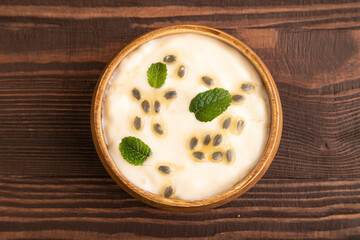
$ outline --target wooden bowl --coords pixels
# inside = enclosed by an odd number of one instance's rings
[[[126,191],[134,197],[152,206],[163,209],[179,211],[190,211],[210,209],[226,203],[238,197],[243,194],[249,189],[262,177],[269,167],[277,151],[280,141],[282,130],[282,110],[279,95],[273,79],[267,68],[257,55],[247,46],[242,42],[234,37],[219,30],[203,26],[187,25],[180,25],[159,29],[148,33],[136,39],[121,50],[111,62],[107,65],[96,86],[92,101],[91,112],[91,126],[92,136],[96,150],[104,167],[115,181]],[[111,77],[122,60],[141,45],[151,40],[165,36],[179,33],[195,33],[205,35],[219,40],[233,47],[243,54],[254,66],[262,79],[267,92],[270,104],[271,118],[270,135],[261,159],[248,175],[233,187],[219,194],[209,198],[198,200],[184,200],[165,198],[146,191],[136,186],[127,179],[117,167],[112,159],[105,143],[102,122],[102,109],[104,96]]]

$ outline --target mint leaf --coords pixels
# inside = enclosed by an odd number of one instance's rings
[[[207,122],[211,121],[224,112],[230,105],[233,100],[230,93],[226,90],[221,88],[216,88],[209,90],[199,94],[193,98],[190,104],[189,109],[190,112],[194,112],[196,119],[203,122]]]
[[[160,62],[156,62],[158,63],[153,63],[149,68],[147,72],[148,82],[150,85],[151,86],[155,88],[159,88],[164,84],[167,74],[167,69],[166,65]]]
[[[148,146],[138,138],[129,136],[122,139],[121,143],[119,145],[119,149],[121,153],[121,154],[126,161],[133,165],[142,165],[147,158],[151,155],[151,150],[149,146]]]

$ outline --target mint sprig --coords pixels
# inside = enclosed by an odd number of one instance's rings
[[[166,65],[160,62],[156,62],[158,63],[153,63],[149,68],[147,72],[148,82],[150,85],[150,86],[155,88],[159,88],[164,84],[167,74],[167,69]]]
[[[126,161],[133,165],[142,165],[147,158],[151,155],[151,150],[149,146],[148,146],[138,138],[129,136],[122,139],[121,143],[119,145],[119,149],[121,153],[121,154]]]
[[[220,88],[216,88],[200,93],[192,99],[189,107],[189,111],[194,113],[197,120],[203,122],[207,122],[211,121],[224,112],[230,105],[233,100],[232,99],[230,92],[224,89]]]

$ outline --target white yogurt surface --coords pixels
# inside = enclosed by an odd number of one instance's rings
[[[213,196],[230,188],[246,176],[253,168],[261,157],[266,145],[269,136],[270,114],[267,94],[262,81],[256,70],[246,58],[236,50],[221,41],[198,34],[174,34],[145,43],[122,61],[110,82],[104,102],[103,113],[103,129],[110,153],[119,170],[135,185],[145,190],[162,196],[165,187],[171,185],[174,190],[172,197],[187,200],[196,200]],[[196,119],[193,113],[189,112],[189,104],[197,94],[215,87],[220,87],[228,90],[233,94],[241,94],[247,99],[240,105],[233,104],[221,115],[210,122],[201,122]],[[231,164],[227,164],[225,159],[220,162],[214,162],[207,159],[201,162],[194,161],[189,145],[190,138],[194,136],[198,137],[200,141],[196,149],[201,147],[201,138],[206,133],[211,133],[212,137],[219,133],[223,134],[223,151],[232,146],[235,151],[235,161]],[[123,138],[129,136],[133,136],[139,138],[151,148],[153,154],[140,166],[134,166],[124,160],[119,150],[119,144]],[[176,55],[176,62],[167,64],[167,78],[164,85],[158,89],[151,88],[147,80],[147,71],[151,64],[157,62],[163,62],[163,58],[170,54]],[[169,89],[177,90],[177,97],[167,105],[162,104],[160,113],[155,115],[145,115],[141,107],[141,101],[148,97],[154,96],[162,102],[166,102],[162,96]],[[245,124],[241,133],[237,135],[228,130],[221,129],[221,123],[225,116],[244,119]],[[160,137],[154,134],[151,124],[156,121],[162,122],[167,130],[166,136]],[[137,131],[131,126],[136,115],[142,119],[143,125],[142,130]],[[253,84],[255,89],[254,93],[245,93],[241,91],[241,86],[244,82]],[[215,81],[214,86],[209,87],[204,84],[200,78],[205,75],[212,77]],[[167,165],[171,167],[172,172],[168,175],[161,174],[158,170],[159,165]],[[186,66],[187,72],[184,78],[180,79],[177,75],[177,70],[180,65]],[[133,88],[139,89],[144,98],[138,101],[131,94]]]

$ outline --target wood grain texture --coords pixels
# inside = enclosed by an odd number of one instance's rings
[[[98,239],[111,238],[133,239],[140,236],[151,239],[165,237],[198,237],[214,239],[360,239],[359,218],[360,138],[360,3],[356,0],[251,1],[215,0],[182,1],[98,0],[79,1],[65,0],[51,1],[39,0],[0,0],[0,228],[0,239]],[[249,193],[221,208],[201,213],[168,213],[150,208],[128,196],[109,179],[97,156],[92,143],[89,124],[91,97],[98,77],[108,61],[131,40],[151,30],[174,24],[198,24],[220,29],[239,38],[255,51],[268,67],[277,84],[282,102],[284,117],[283,135],[278,153],[266,175]]]
[[[2,236],[15,239],[30,238],[52,239],[55,233],[57,239],[66,239],[70,237],[84,239],[95,238],[99,239],[110,238],[132,239],[142,236],[150,239],[163,238],[200,237],[208,239],[237,239],[244,237],[258,239],[274,238],[279,239],[311,239],[318,238],[339,239],[343,238],[354,239],[360,234],[360,180],[335,181],[327,180],[319,180],[316,187],[313,181],[305,180],[273,179],[264,179],[242,197],[235,200],[221,207],[200,213],[175,213],[151,208],[133,198],[126,193],[109,178],[35,178],[1,177],[0,182],[0,227]]]

